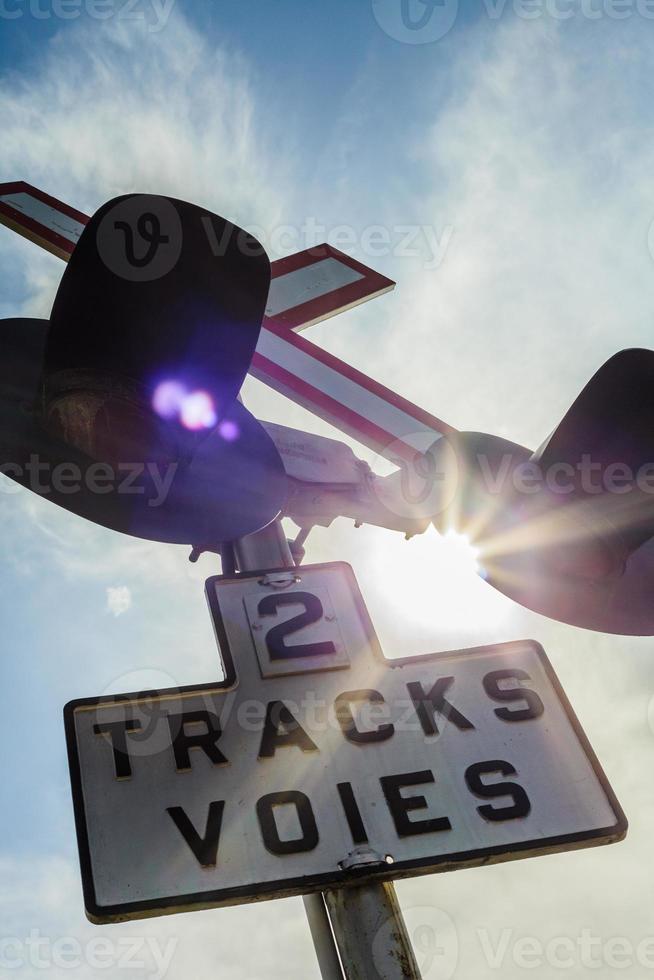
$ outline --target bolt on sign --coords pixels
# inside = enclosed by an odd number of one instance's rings
[[[86,911],[93,922],[105,922],[303,894],[356,881],[398,878],[618,841],[627,833],[625,817],[541,647],[530,640],[402,659],[384,658],[350,566],[342,562],[207,580],[206,587],[226,679],[202,686],[75,701],[66,706],[65,717]]]

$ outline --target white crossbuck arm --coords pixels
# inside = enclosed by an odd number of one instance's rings
[[[297,334],[296,332],[393,289],[395,283],[325,243],[272,263],[272,282],[263,326],[249,373],[345,433],[390,460],[414,461],[416,450],[424,451],[443,435],[454,432],[453,428]],[[67,262],[89,216],[23,182],[0,184],[0,222]]]

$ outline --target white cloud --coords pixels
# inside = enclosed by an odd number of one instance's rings
[[[526,22],[508,19],[497,25],[483,27],[452,68],[452,96],[435,119],[420,149],[425,166],[434,174],[429,194],[421,203],[422,221],[440,221],[444,212],[455,228],[444,265],[433,274],[414,268],[403,282],[400,317],[378,355],[379,369],[433,411],[458,427],[498,432],[534,447],[545,437],[593,371],[616,350],[631,345],[651,346],[653,260],[647,246],[648,229],[654,215],[650,177],[654,163],[650,116],[637,94],[654,53],[654,39],[635,20],[627,25],[601,24],[591,33],[587,22],[569,27],[551,21]],[[413,354],[391,369],[386,352],[410,329]]]
[[[0,127],[3,133],[3,172],[6,178],[26,180],[88,213],[112,196],[137,191],[167,194],[193,200],[239,223],[257,222],[272,225],[281,219],[288,190],[283,152],[277,142],[271,147],[272,116],[255,103],[249,70],[243,59],[204,38],[177,12],[164,31],[153,36],[140,21],[79,24],[55,36],[43,61],[5,84],[0,99]],[[2,260],[18,253],[24,261],[24,313],[46,316],[62,268],[61,262],[3,232],[0,242]]]
[[[118,617],[128,611],[132,605],[132,595],[130,589],[126,586],[116,586],[106,588],[106,603],[107,611],[113,614],[114,617]]]
[[[0,905],[3,910],[0,961],[6,972],[30,980],[46,975],[56,980],[79,976],[93,980],[115,975],[153,980],[185,980],[190,976],[201,978],[219,976],[223,980],[252,980],[255,976],[274,980],[308,980],[319,975],[314,966],[310,940],[298,899],[153,919],[98,927],[87,922],[81,912],[80,875],[74,859],[28,853],[19,858],[0,853]],[[35,919],[35,896],[38,896],[38,915]],[[252,917],[257,918],[257,927],[252,929]]]

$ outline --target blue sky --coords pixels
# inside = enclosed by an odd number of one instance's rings
[[[300,230],[313,218],[330,238],[343,223],[355,229],[350,252],[398,281],[395,293],[312,329],[311,338],[459,428],[490,430],[533,447],[546,437],[594,369],[623,346],[651,346],[654,311],[654,234],[654,102],[651,98],[654,24],[631,6],[623,20],[612,16],[609,0],[597,0],[594,20],[576,3],[570,20],[554,17],[552,1],[529,19],[507,6],[461,4],[452,30],[430,43],[404,43],[380,27],[398,12],[399,0],[361,1],[225,0],[175,3],[161,31],[114,15],[103,23],[83,12],[77,19],[35,18],[27,1],[6,0],[0,10],[22,10],[20,18],[0,18],[0,179],[26,179],[88,213],[115,194],[138,190],[172,194],[204,204],[242,224],[257,223],[271,239],[282,223]],[[0,852],[0,939],[37,930],[50,937],[174,937],[179,941],[167,977],[214,977],[220,961],[220,980],[310,980],[318,975],[299,899],[96,930],[84,922],[60,711],[70,698],[131,690],[147,683],[197,683],[215,677],[218,661],[203,600],[203,580],[218,569],[209,555],[192,567],[183,549],[138,543],[91,526],[5,484],[0,500],[3,551],[0,598],[3,633],[4,740],[11,749],[2,780],[3,837]],[[591,929],[605,941],[624,936],[636,945],[651,934],[652,805],[654,641],[591,635],[521,610],[466,573],[453,570],[434,535],[406,543],[389,532],[338,523],[310,538],[307,559],[352,562],[388,656],[531,636],[544,644],[631,820],[630,837],[618,847],[401,883],[399,893],[415,927],[441,913],[453,923],[461,952],[456,978],[523,977],[511,954],[517,936],[547,940]],[[0,228],[0,315],[48,315],[62,263]],[[334,436],[329,427],[250,381],[244,399],[257,416]],[[413,255],[366,256],[360,233],[374,223],[385,226],[395,247],[402,224],[430,230]],[[485,958],[478,930],[497,939],[512,929],[501,972]],[[576,975],[609,979],[616,971],[604,960],[597,969],[577,963]],[[104,975],[90,966],[75,970],[52,967],[51,977]],[[25,960],[14,975],[31,979],[44,973]],[[546,964],[530,972],[539,979],[559,974]],[[644,967],[632,964],[622,975],[642,980]],[[117,606],[115,588],[130,600]],[[135,967],[121,976],[148,976]]]

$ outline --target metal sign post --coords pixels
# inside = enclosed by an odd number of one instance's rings
[[[420,980],[421,974],[417,964],[393,883],[389,882],[326,891],[325,900],[347,980]]]
[[[344,973],[346,980],[420,980],[420,975],[393,883],[385,882],[332,890],[319,894],[306,895],[303,899],[323,980],[340,980]],[[280,521],[276,521],[266,529],[236,542],[235,551],[237,566],[243,572],[282,567],[295,568],[295,563]],[[372,945],[385,926],[387,935],[386,948],[373,957]],[[343,972],[334,944],[335,936]]]
[[[343,980],[343,971],[327,911],[323,893],[313,893],[303,896],[303,902],[321,974],[323,980]]]

